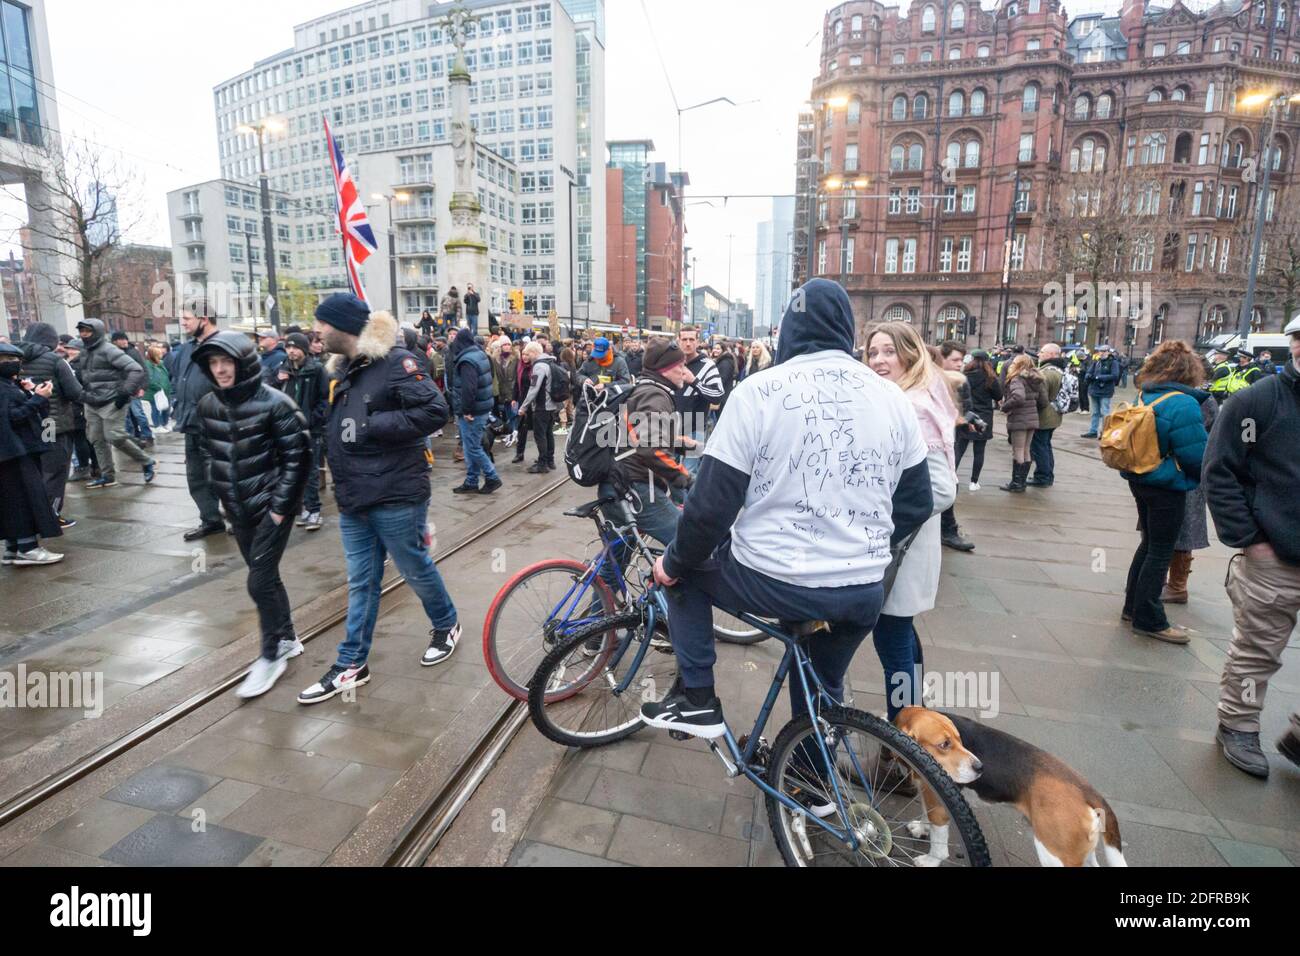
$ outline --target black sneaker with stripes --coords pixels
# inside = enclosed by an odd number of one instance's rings
[[[724,735],[726,728],[720,703],[716,695],[705,705],[692,704],[684,690],[675,686],[661,702],[648,702],[641,709],[641,716],[648,726],[663,730],[674,731],[706,739],[715,739]]]

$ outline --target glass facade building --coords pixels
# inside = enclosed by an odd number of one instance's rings
[[[44,136],[39,106],[30,35],[29,9],[7,0],[0,4],[0,31],[3,35],[2,63],[0,67],[0,136],[38,146],[44,145]]]

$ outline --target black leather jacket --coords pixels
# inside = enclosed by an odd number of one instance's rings
[[[272,511],[290,520],[296,515],[310,473],[308,425],[292,398],[262,382],[262,367],[251,340],[239,333],[224,332],[211,337],[194,351],[194,362],[216,387],[207,363],[211,355],[223,353],[236,359],[237,383],[229,389],[216,388],[201,398],[196,411],[202,437],[211,457],[211,482],[233,524],[256,525]]]

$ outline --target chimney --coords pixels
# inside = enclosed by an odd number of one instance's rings
[[[1128,45],[1128,59],[1132,61],[1140,58],[1139,47],[1144,38],[1144,18],[1146,10],[1146,0],[1124,0],[1120,13],[1120,29]]]

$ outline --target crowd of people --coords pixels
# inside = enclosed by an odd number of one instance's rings
[[[602,499],[631,502],[637,527],[666,547],[654,574],[672,593],[669,633],[681,676],[665,698],[642,710],[649,725],[714,738],[725,728],[714,686],[710,607],[716,602],[787,620],[821,619],[828,629],[813,642],[813,661],[828,688],[839,694],[851,658],[869,633],[879,656],[890,717],[921,699],[922,650],[914,619],[935,607],[944,548],[973,551],[958,522],[959,467],[972,452],[968,492],[978,494],[987,445],[1005,436],[1011,454],[1010,495],[1051,488],[1057,479],[1052,438],[1072,413],[1091,416],[1086,438],[1136,435],[1150,463],[1116,465],[1133,498],[1140,541],[1129,566],[1120,618],[1138,639],[1187,645],[1190,632],[1169,619],[1165,605],[1186,603],[1194,552],[1209,547],[1207,512],[1234,556],[1227,586],[1236,624],[1221,684],[1217,738],[1231,764],[1261,778],[1270,770],[1258,734],[1265,693],[1300,613],[1300,540],[1289,517],[1300,478],[1300,317],[1287,328],[1292,354],[1280,367],[1254,354],[1200,356],[1184,341],[1165,341],[1134,370],[1134,407],[1125,403],[1129,365],[1107,345],[1066,353],[1057,344],[983,351],[955,341],[929,347],[910,323],[871,324],[859,340],[847,294],[835,282],[813,280],[784,317],[775,357],[763,342],[705,341],[689,326],[675,336],[566,338],[496,326],[478,335],[479,297],[448,292],[440,315],[406,327],[351,295],[332,296],[317,308],[314,325],[258,337],[223,331],[201,307],[183,313],[184,344],[146,341],[140,351],[90,318],[74,338],[35,325],[20,346],[0,342],[0,474],[5,564],[28,568],[61,560],[41,544],[76,523],[62,510],[67,480],[85,480],[90,490],[114,487],[119,454],[153,481],[152,434],[172,429],[185,435],[186,478],[200,518],[185,540],[230,532],[249,567],[248,588],[260,615],[263,653],[238,693],[250,698],[268,691],[300,652],[279,565],[293,527],[322,528],[322,478],[327,463],[350,582],[347,633],[333,666],[297,698],[310,705],[367,682],[385,558],[391,555],[430,618],[430,642],[419,664],[433,667],[449,659],[463,634],[456,606],[427,550],[434,439],[455,422],[456,460],[466,465],[456,495],[493,495],[506,484],[494,450],[514,449],[513,465],[525,464],[530,434],[536,451],[529,474],[557,472],[557,444],[592,401],[619,399],[629,448],[597,481]],[[1300,765],[1300,714],[1277,747]],[[791,687],[797,713],[803,689]]]

